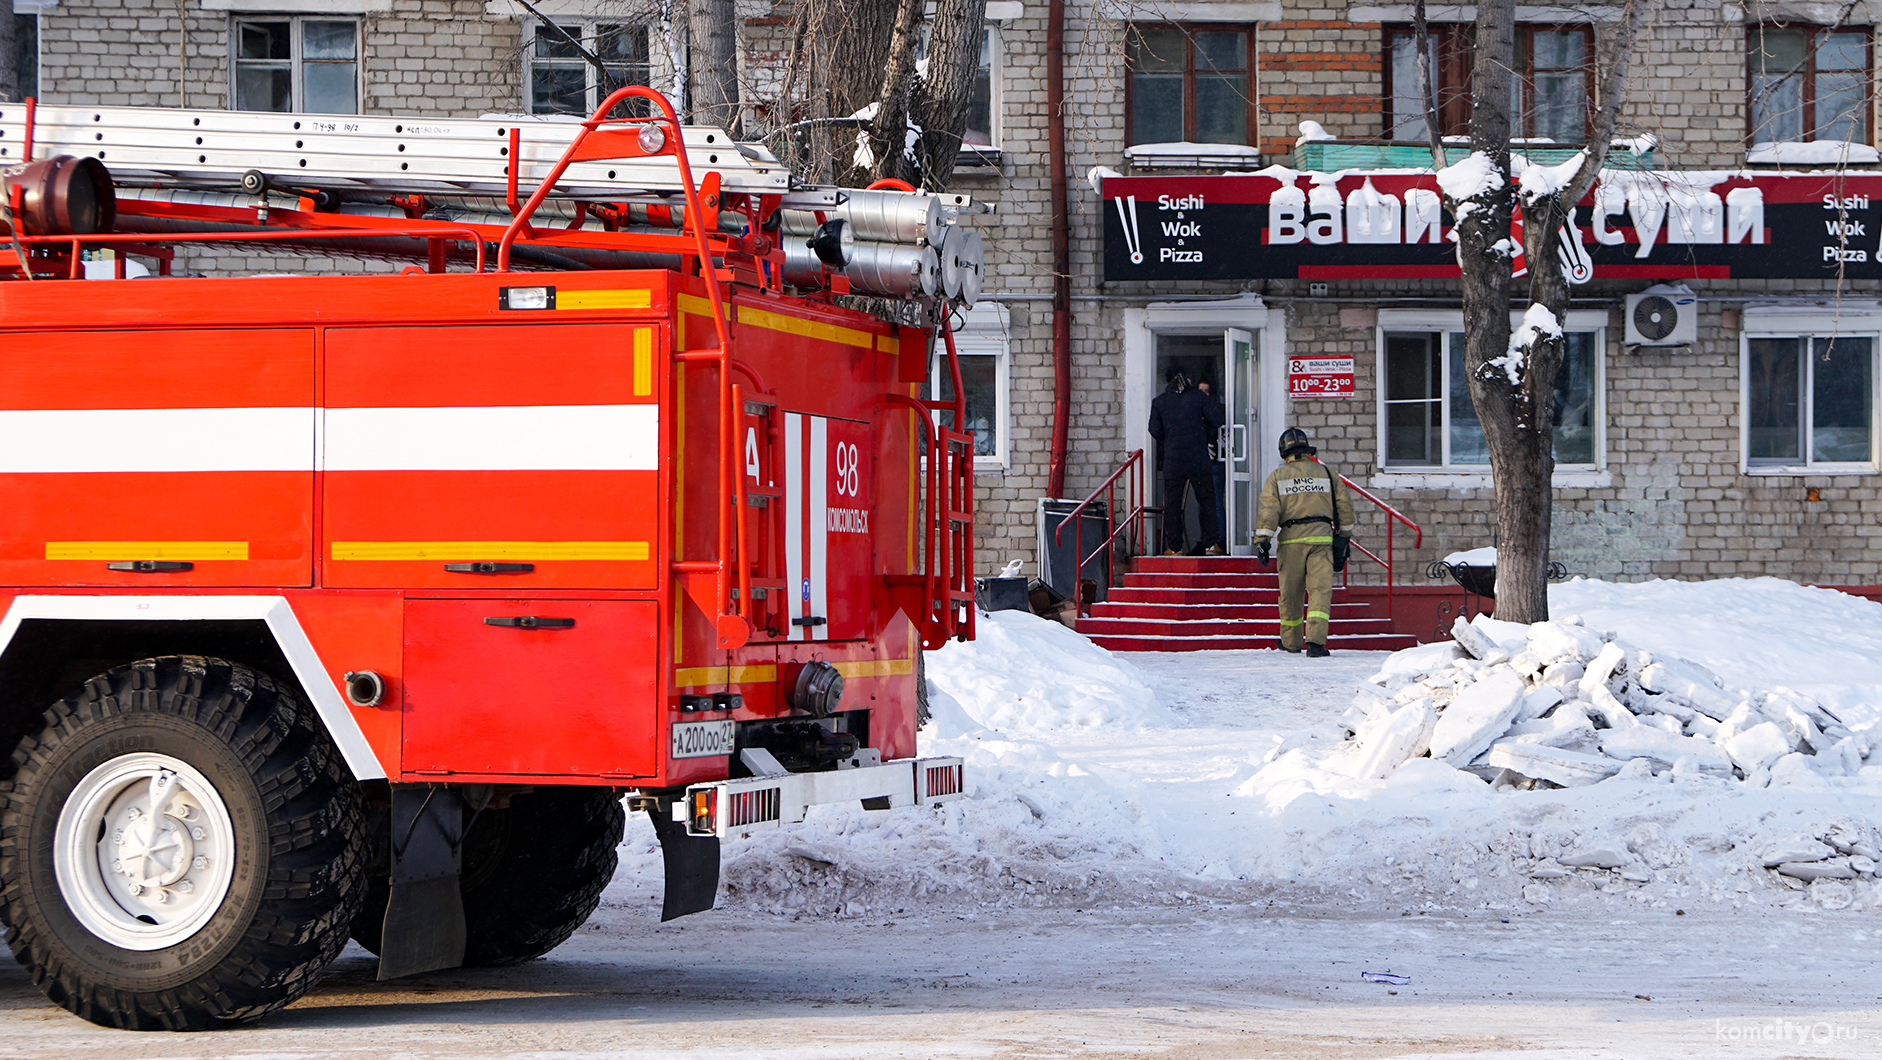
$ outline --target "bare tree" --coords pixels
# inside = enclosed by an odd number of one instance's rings
[[[921,43],[923,0],[855,0],[840,4],[803,0],[798,9],[792,54],[776,106],[780,130],[805,141],[809,151],[795,157],[797,171],[817,179],[857,185],[887,176],[930,187],[941,187],[951,177],[979,62],[986,0],[938,0],[932,22],[925,74],[918,69],[917,56]],[[861,155],[868,165],[858,165],[858,141],[868,149]]]
[[[1521,623],[1548,619],[1547,572],[1552,510],[1554,388],[1567,346],[1561,323],[1569,302],[1568,264],[1580,247],[1573,223],[1573,208],[1591,190],[1606,160],[1627,85],[1629,61],[1649,0],[1625,0],[1618,23],[1606,27],[1597,59],[1598,105],[1589,142],[1572,169],[1531,167],[1514,174],[1511,164],[1511,72],[1514,66],[1514,0],[1482,0],[1478,5],[1468,158],[1447,168],[1428,72],[1430,51],[1423,0],[1416,7],[1422,93],[1426,102],[1428,131],[1446,205],[1456,221],[1465,335],[1465,368],[1470,396],[1485,434],[1493,474],[1498,533],[1496,595],[1498,617]],[[1521,326],[1513,329],[1512,220],[1520,209],[1523,224],[1521,249],[1528,271],[1528,307]]]
[[[735,139],[740,137],[740,99],[738,73],[738,36],[734,0],[691,0],[689,12],[691,53],[689,59],[689,96],[692,122],[725,128]]]
[[[13,0],[0,0],[0,100],[13,101],[19,99],[19,72],[17,62],[18,44]]]
[[[986,0],[937,0],[930,25],[926,68],[914,110],[915,123],[922,129],[920,152],[925,179],[933,187],[945,187],[951,176],[966,127],[966,120],[980,60],[984,30]]]

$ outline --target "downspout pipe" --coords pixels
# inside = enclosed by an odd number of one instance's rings
[[[1064,498],[1071,403],[1071,288],[1065,145],[1063,44],[1064,40],[1065,0],[1050,0],[1047,31],[1048,154],[1053,263],[1052,330],[1053,382],[1052,436],[1049,463],[1049,497]]]

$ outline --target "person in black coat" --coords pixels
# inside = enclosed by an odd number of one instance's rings
[[[1160,445],[1164,503],[1163,529],[1164,555],[1177,555],[1186,552],[1186,492],[1193,492],[1198,505],[1201,536],[1208,554],[1223,554],[1221,530],[1217,517],[1213,470],[1209,447],[1224,421],[1222,407],[1204,392],[1191,387],[1183,370],[1172,366],[1167,376],[1169,388],[1152,401],[1148,432]]]

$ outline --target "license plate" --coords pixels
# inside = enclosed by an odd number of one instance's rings
[[[671,729],[671,759],[721,756],[729,755],[733,751],[735,735],[735,722],[730,720],[675,723]]]

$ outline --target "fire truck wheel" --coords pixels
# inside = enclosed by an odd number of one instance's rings
[[[465,839],[461,879],[467,938],[465,967],[495,967],[520,963],[546,954],[568,939],[592,914],[617,867],[617,848],[624,834],[625,814],[619,795],[607,789],[579,787],[543,787],[514,796],[506,809],[486,809],[477,815]],[[377,955],[388,894],[385,877],[371,878],[368,899],[353,932],[356,942]]]
[[[46,711],[40,730],[24,738],[12,756],[13,778],[0,787],[0,907],[12,953],[50,1000],[97,1024],[124,1029],[204,1030],[253,1020],[298,998],[341,949],[363,896],[363,846],[359,790],[312,711],[296,693],[247,667],[216,659],[174,656],[141,660],[106,672]]]

